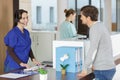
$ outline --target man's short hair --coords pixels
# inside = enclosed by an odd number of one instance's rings
[[[88,17],[90,17],[92,21],[97,21],[98,19],[98,10],[95,6],[87,5],[83,7],[82,7],[80,11],[81,11],[82,14],[86,17],[90,16]]]

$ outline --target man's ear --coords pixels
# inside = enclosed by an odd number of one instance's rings
[[[87,19],[88,21],[91,20],[91,17],[88,16]]]

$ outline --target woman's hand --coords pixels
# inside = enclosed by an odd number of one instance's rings
[[[32,59],[33,63],[36,65],[40,65],[40,62],[35,59]]]
[[[80,77],[78,78],[81,78],[87,75],[87,71],[84,70],[76,76]]]
[[[27,64],[25,63],[23,63],[21,61],[20,66],[25,67],[26,67],[27,69],[31,67]]]

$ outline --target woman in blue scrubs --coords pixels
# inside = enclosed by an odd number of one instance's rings
[[[14,16],[15,20],[13,28],[8,32],[4,39],[4,42],[7,47],[6,56],[6,58],[4,64],[4,72],[8,72],[16,69],[23,68],[30,68],[30,67],[27,63],[29,58],[29,56],[34,64],[35,62],[35,65],[39,65],[41,63],[37,61],[36,60],[33,54],[31,47],[31,41],[30,36],[28,30],[27,30],[23,27],[27,26],[28,20],[28,12],[22,9],[21,9],[16,11]]]
[[[69,38],[73,38],[73,37],[77,36],[77,34],[74,24],[72,23],[75,19],[76,14],[74,10],[73,9],[69,9],[69,10],[66,9],[64,10],[66,19],[65,20],[60,26],[60,38],[61,40]]]

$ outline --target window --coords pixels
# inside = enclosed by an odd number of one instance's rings
[[[89,35],[88,34],[89,28],[85,25],[83,25],[81,20],[80,19],[80,11],[81,7],[86,6],[84,5],[89,5],[89,0],[69,0],[69,8],[74,8],[72,9],[76,10],[76,16],[75,25],[77,30],[77,34],[87,35],[88,38]]]
[[[69,8],[75,9],[75,0],[69,0],[68,3],[68,8],[71,9]]]
[[[50,7],[50,23],[54,23],[54,7]]]
[[[117,31],[117,24],[116,24],[116,0],[112,0],[112,8],[111,9],[112,9],[112,15],[114,15],[112,16],[112,31]],[[120,1],[118,0],[118,1]],[[119,3],[119,2],[118,3]]]
[[[37,24],[41,24],[41,6],[37,6],[36,9],[36,22]]]
[[[68,3],[68,8],[71,8],[77,11],[75,12],[77,13],[75,22],[76,28],[78,27],[77,23],[78,25],[78,15],[80,15],[80,11],[81,7],[82,7],[89,4],[89,0],[69,0]]]
[[[31,0],[31,6],[32,4],[31,8],[32,10],[31,11],[32,15],[31,13],[32,17],[32,24],[31,22],[32,26],[32,31],[33,29],[36,30],[42,30],[46,31],[44,30],[54,31],[56,26],[57,26],[57,0]]]
[[[97,7],[99,12],[98,21],[103,21],[103,2],[105,1],[101,0],[92,0],[92,5]]]

